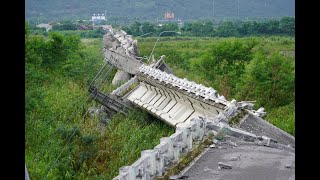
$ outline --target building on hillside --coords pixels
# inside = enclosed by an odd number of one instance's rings
[[[103,14],[93,14],[91,18],[91,19],[93,25],[99,24],[104,21],[107,21],[106,16]]]
[[[165,11],[164,18],[166,20],[173,20],[174,18],[174,13],[173,12],[167,11],[166,13]]]
[[[44,28],[45,28],[47,32],[52,29],[52,25],[48,24],[45,24],[41,23],[43,24],[39,24],[35,27]]]

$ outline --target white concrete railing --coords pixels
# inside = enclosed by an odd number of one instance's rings
[[[180,127],[177,127],[176,132],[169,137],[165,137],[160,139],[160,144],[155,147],[151,150],[146,150],[141,152],[141,156],[136,162],[129,166],[124,166],[119,169],[119,175],[112,180],[134,180],[139,179],[144,180],[153,179],[156,177],[163,176],[165,172],[165,167],[174,162],[178,162],[182,154],[190,151],[193,146],[193,142],[198,141],[202,141],[204,137],[206,129],[204,120],[196,119],[192,119],[191,122]]]
[[[192,81],[190,81],[186,79],[182,79],[177,77],[172,74],[169,74],[165,72],[158,69],[153,68],[146,65],[142,64],[139,69],[139,72],[148,75],[148,76],[161,82],[165,82],[166,84],[170,84],[173,86],[177,87],[182,90],[184,90],[190,93],[194,93],[196,96],[200,96],[204,98],[205,100],[208,99],[212,100],[218,103],[226,104],[228,102],[225,98],[224,96],[220,96],[217,91],[210,87],[206,87],[201,84],[198,84]]]

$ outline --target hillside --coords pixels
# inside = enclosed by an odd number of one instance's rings
[[[179,18],[185,20],[192,20],[212,18],[213,14],[217,18],[225,17],[230,18],[238,16],[238,6],[239,8],[239,17],[243,18],[262,17],[272,17],[295,16],[295,0],[202,0],[198,1],[190,0],[92,0],[88,1],[84,0],[25,0],[25,11],[26,19],[31,20],[38,20],[43,21],[63,19],[90,19],[91,15],[95,13],[106,13],[108,19],[127,20],[131,21],[136,19],[143,20],[151,20],[162,19],[165,11],[173,11],[175,14],[175,18]],[[213,1],[214,3],[214,10],[213,7]]]

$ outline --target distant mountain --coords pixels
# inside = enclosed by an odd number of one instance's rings
[[[25,11],[26,19],[33,20],[39,19],[44,20],[75,19],[90,19],[92,14],[102,14],[106,12],[107,18],[111,18],[121,20],[133,20],[137,19],[142,20],[151,20],[162,19],[166,11],[170,11],[174,12],[176,18],[187,20],[208,19],[214,16],[218,18],[225,17],[227,18],[232,17],[250,18],[255,17],[272,17],[295,16],[295,0],[25,0]]]

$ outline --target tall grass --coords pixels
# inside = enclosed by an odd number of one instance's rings
[[[81,71],[72,76],[62,69],[48,69],[28,63],[26,65],[26,134],[25,159],[31,179],[44,179],[47,177],[50,179],[111,179],[117,175],[120,167],[125,165],[129,165],[139,158],[142,150],[151,149],[160,142],[160,138],[164,136],[169,136],[174,132],[174,128],[170,127],[162,122],[137,109],[132,110],[127,117],[121,114],[117,114],[111,118],[105,127],[101,122],[101,118],[96,116],[92,118],[87,112],[88,108],[93,107],[100,107],[101,105],[92,100],[85,102],[89,94],[87,89],[90,82],[103,64],[103,58],[101,50],[101,39],[95,39],[82,42],[81,56],[83,61],[87,62],[86,71]],[[100,88],[104,92],[111,92],[115,87],[111,85],[111,80],[117,69],[114,69],[107,78],[105,84]],[[100,76],[97,81],[98,83],[102,80]]]

